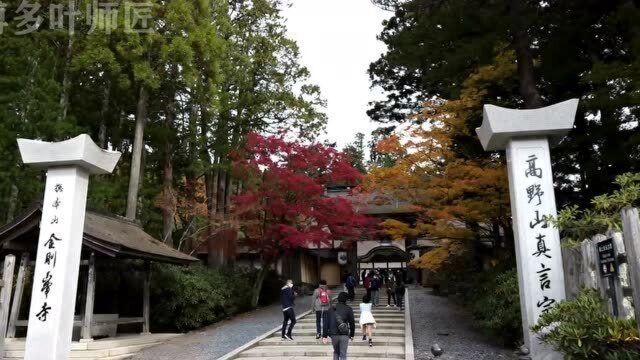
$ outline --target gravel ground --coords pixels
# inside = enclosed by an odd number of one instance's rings
[[[252,340],[282,323],[282,314],[280,305],[276,304],[239,315],[229,320],[217,323],[211,326],[193,331],[157,346],[148,348],[137,354],[132,358],[138,360],[178,360],[182,359],[197,360],[210,360],[215,359]],[[296,314],[298,315],[310,309],[311,303],[311,296],[296,298]]]
[[[516,359],[512,351],[493,344],[488,338],[472,327],[469,314],[462,308],[445,297],[436,296],[431,294],[431,290],[418,287],[410,288],[410,304],[415,353],[415,359],[420,360],[435,359],[430,351],[432,344],[438,343],[445,353],[437,359],[448,360],[481,360]]]

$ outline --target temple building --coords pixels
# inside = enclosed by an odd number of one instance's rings
[[[147,234],[139,224],[121,217],[86,211],[76,305],[72,349],[72,357],[108,358],[117,354],[133,353],[145,346],[153,345],[176,334],[151,334],[149,322],[150,316],[150,262],[187,265],[199,260],[172,248]],[[9,223],[0,228],[0,254],[4,260],[4,271],[14,271],[9,265],[13,261],[18,267],[15,283],[3,284],[2,296],[12,300],[0,303],[0,323],[6,325],[6,334],[2,334],[7,340],[5,359],[22,358],[28,321],[28,314],[34,263],[36,257],[42,212],[40,203],[28,209]],[[13,283],[13,275],[8,280]]]

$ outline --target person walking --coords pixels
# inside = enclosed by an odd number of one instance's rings
[[[356,280],[352,273],[348,273],[346,281],[345,284],[346,289],[347,287],[348,296],[348,300],[352,302],[355,298],[355,292]]]
[[[401,272],[399,272],[396,277],[395,295],[396,297],[396,306],[398,306],[402,311],[404,308],[404,297],[405,289],[404,280]]]
[[[295,298],[296,294],[293,288],[293,280],[287,280],[286,284],[281,289],[281,302],[283,314],[283,322],[282,326],[281,335],[282,340],[293,340],[292,334],[293,328],[297,322],[294,309],[295,303]]]
[[[366,294],[363,298],[362,303],[359,305],[360,309],[360,315],[359,324],[362,330],[363,336],[362,340],[366,341],[368,336],[369,346],[372,347],[373,345],[372,337],[373,333],[373,330],[376,326],[376,322],[374,316],[373,318],[371,300]]]
[[[396,282],[395,277],[393,273],[389,273],[385,284],[387,296],[387,303],[388,301],[387,307],[391,307],[391,300],[393,300],[393,307],[397,306],[397,304],[395,292]]]
[[[363,285],[366,291],[367,295],[371,297],[371,285],[372,273],[370,272],[368,272],[365,277],[363,283]]]
[[[347,292],[341,292],[338,296],[338,302],[335,307],[330,308],[328,315],[328,321],[325,323],[323,331],[323,343],[326,345],[330,336],[332,344],[334,350],[333,355],[333,360],[347,360],[347,354],[349,341],[352,341],[355,333],[355,321],[353,309],[346,304],[348,297]]]
[[[327,314],[327,310],[329,309],[331,301],[330,292],[327,287],[327,282],[324,280],[320,280],[318,288],[315,289],[312,296],[312,312],[315,312],[316,318],[316,328],[317,332],[316,339],[320,339],[322,334],[323,325],[326,320]]]
[[[381,285],[381,280],[377,272],[375,272],[372,277],[370,283],[370,298],[374,307],[379,305],[379,292]]]

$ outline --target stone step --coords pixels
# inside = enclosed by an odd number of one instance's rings
[[[406,324],[402,323],[385,323],[381,322],[376,325],[377,330],[378,329],[404,329]],[[297,323],[294,328],[294,332],[297,329],[311,329],[315,330],[316,328],[315,320],[312,324],[311,322],[305,323]]]
[[[92,360],[99,359],[109,360],[124,359],[131,357],[137,352],[138,352],[145,348],[158,345],[162,343],[162,341],[157,341],[155,342],[148,342],[141,344],[117,347],[88,350],[74,350],[70,352],[69,359],[77,360],[92,359]],[[19,350],[9,350],[5,351],[4,359],[24,359],[24,349]]]
[[[153,343],[170,339],[176,337],[181,336],[181,334],[169,333],[163,334],[131,335],[119,336],[112,338],[107,338],[85,342],[79,342],[75,341],[71,343],[71,351],[94,350],[99,350],[120,347]],[[24,350],[26,338],[12,338],[10,339],[5,339],[5,350]]]
[[[323,345],[321,339],[316,339],[315,336],[296,336],[293,341],[287,340],[283,340],[278,337],[273,337],[265,339],[259,342],[259,345],[271,345],[294,346],[319,345]],[[373,336],[374,346],[383,345],[404,345],[404,336]],[[363,341],[361,335],[357,334],[354,337],[354,341],[350,342],[350,346],[368,346],[368,341]]]
[[[238,358],[254,358],[277,357],[281,358],[285,356],[303,357],[314,356],[318,357],[325,356],[332,356],[333,352],[333,347],[328,344],[326,345],[292,346],[282,346],[272,345],[255,347],[244,352],[238,355]],[[363,346],[357,346],[349,347],[349,357],[365,356],[378,359],[405,359],[405,351],[404,346],[374,346],[373,347]]]
[[[250,359],[271,360],[300,360],[300,356],[289,356],[269,357],[257,356],[259,357],[248,356],[244,358]],[[366,355],[361,356],[349,354],[348,359],[367,360],[380,360],[380,357],[370,357]],[[331,359],[331,357],[327,357],[305,356],[303,360],[326,360]]]
[[[405,332],[404,333],[404,328],[400,329],[381,329],[379,328],[374,330],[374,336],[404,336]],[[294,338],[300,336],[316,336],[316,328],[299,329],[295,326],[293,333]],[[270,336],[280,339],[282,334],[279,331]],[[361,334],[361,330],[358,327],[356,330],[356,334]]]
[[[387,324],[403,324],[405,323],[403,319],[389,319],[381,318],[374,316],[376,323],[380,326]],[[312,319],[304,319],[298,320],[296,326],[311,324],[315,325],[316,323],[316,319],[314,318]],[[359,326],[359,318],[357,317],[356,316],[355,321],[356,325]]]
[[[383,323],[404,323],[404,317],[388,317],[378,316],[374,314],[374,318],[375,318],[377,322]],[[302,319],[298,320],[298,324],[306,323],[311,322],[315,324],[316,320],[315,316],[311,317],[306,317]],[[356,324],[358,322],[360,318],[359,316],[354,316]]]

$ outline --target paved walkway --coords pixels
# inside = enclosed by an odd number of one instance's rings
[[[256,337],[272,329],[282,322],[281,306],[277,304],[252,311],[202,329],[195,330],[161,345],[146,349],[136,355],[132,359],[143,360],[210,360],[215,359],[252,340]],[[311,296],[296,298],[296,310],[298,314],[310,309],[311,303]]]
[[[446,352],[437,359],[447,360],[482,360],[515,359],[513,352],[493,344],[489,339],[472,326],[471,317],[465,310],[446,298],[432,295],[430,290],[419,287],[410,288],[410,303],[415,354],[416,360],[434,359],[429,350],[434,343],[439,344]]]

